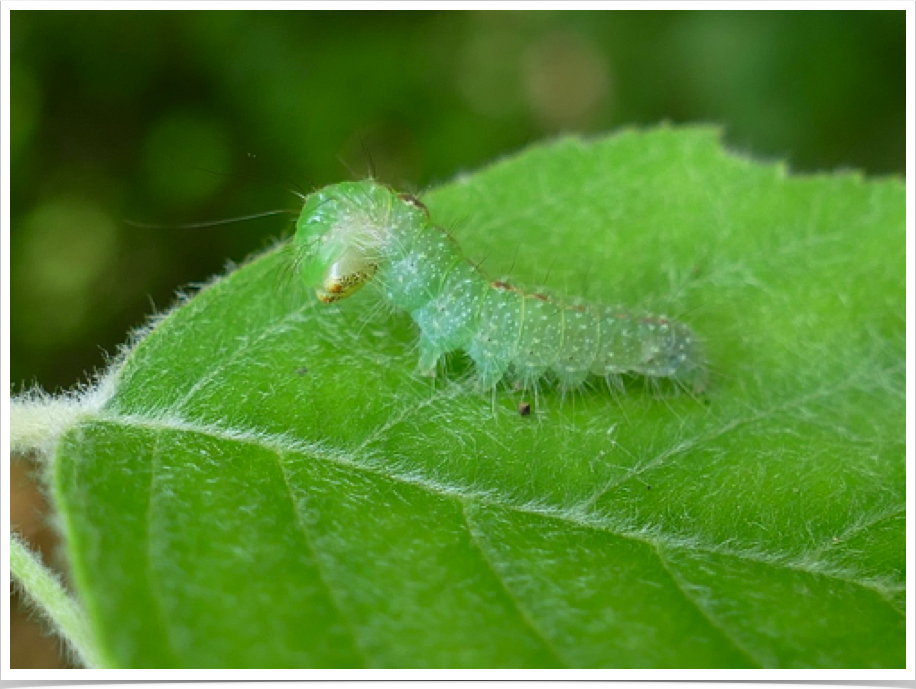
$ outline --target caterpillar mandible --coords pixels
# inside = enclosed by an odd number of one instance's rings
[[[667,379],[699,393],[706,387],[706,362],[700,342],[686,325],[664,317],[636,314],[579,300],[559,300],[538,292],[528,292],[503,281],[493,281],[463,256],[454,238],[433,223],[421,201],[369,179],[331,185],[309,195],[297,220],[293,244],[303,280],[325,304],[346,299],[371,282],[389,306],[408,313],[419,327],[419,371],[432,374],[443,354],[462,349],[474,362],[481,387],[491,389],[508,376],[525,387],[535,385],[549,374],[565,389],[582,385],[590,375],[611,379],[622,374],[635,374],[651,379]]]

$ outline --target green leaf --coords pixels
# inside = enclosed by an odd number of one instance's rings
[[[520,283],[680,317],[706,341],[714,376],[706,399],[630,386],[623,395],[600,385],[565,396],[554,390],[477,392],[461,355],[434,381],[416,375],[415,329],[408,316],[381,308],[368,289],[337,307],[320,306],[289,272],[289,253],[275,250],[218,281],[170,313],[127,355],[109,382],[114,392],[98,411],[62,436],[53,464],[53,494],[62,516],[74,580],[107,658],[125,667],[903,667],[905,663],[904,186],[899,180],[866,181],[852,174],[800,177],[723,152],[715,131],[664,128],[587,142],[570,138],[538,147],[426,194],[423,200],[471,256],[495,275],[511,270]],[[530,418],[517,412],[523,400],[536,407]]]

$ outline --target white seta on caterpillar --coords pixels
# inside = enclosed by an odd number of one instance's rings
[[[308,196],[298,220],[294,244],[304,280],[326,304],[347,298],[371,281],[391,307],[408,312],[420,329],[420,371],[433,374],[440,358],[447,352],[462,350],[474,361],[482,388],[491,389],[507,375],[526,387],[532,386],[549,373],[565,388],[580,386],[590,375],[611,379],[622,374],[635,374],[651,379],[666,379],[699,393],[706,388],[706,364],[700,343],[687,326],[667,318],[631,313],[578,300],[561,301],[537,292],[528,292],[500,281],[492,281],[464,258],[456,242],[444,231],[433,224],[425,207],[418,201],[371,180],[330,185]]]

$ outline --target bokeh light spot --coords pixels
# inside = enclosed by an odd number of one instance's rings
[[[114,222],[97,207],[76,197],[60,197],[46,202],[37,208],[26,218],[16,260],[29,267],[28,272],[17,273],[16,291],[20,294],[20,302],[30,307],[18,314],[23,333],[34,345],[60,346],[61,341],[75,337],[83,321],[93,285],[115,265],[118,253],[118,233]]]
[[[583,35],[569,31],[550,33],[531,45],[523,58],[523,74],[529,103],[536,117],[549,129],[585,128],[594,121],[605,98],[610,91],[610,75],[603,53]]]

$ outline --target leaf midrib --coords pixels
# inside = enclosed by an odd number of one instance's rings
[[[104,413],[82,419],[84,423],[107,423],[129,428],[140,428],[149,430],[194,433],[223,441],[253,445],[276,455],[281,465],[283,455],[302,454],[352,470],[364,472],[379,478],[422,489],[436,496],[466,501],[473,500],[482,504],[564,522],[579,528],[596,530],[641,543],[656,549],[682,549],[733,557],[742,560],[823,577],[857,586],[878,594],[882,598],[905,589],[905,584],[861,575],[853,571],[816,567],[810,559],[793,560],[786,554],[728,548],[658,531],[648,533],[623,529],[600,519],[588,518],[580,512],[532,503],[517,503],[506,500],[492,491],[473,491],[461,486],[440,483],[414,472],[407,474],[381,470],[378,466],[353,459],[348,453],[328,448],[319,443],[311,443],[272,434],[234,429],[224,429],[217,426],[191,423],[183,419],[142,417]],[[875,523],[886,517],[885,512],[874,517]],[[868,527],[860,522],[854,526],[858,531]],[[885,601],[896,613],[901,612]]]

